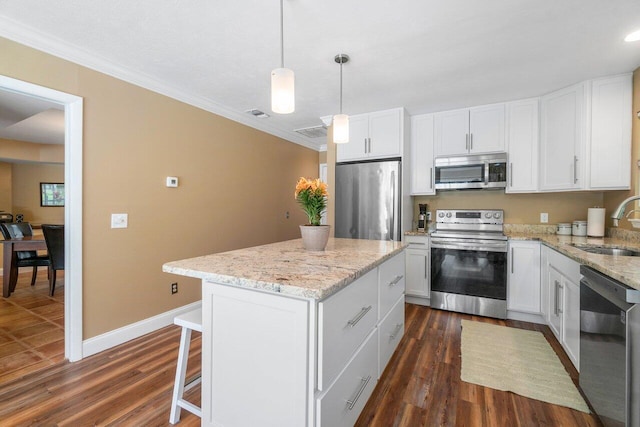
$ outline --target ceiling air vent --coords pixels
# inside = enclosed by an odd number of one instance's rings
[[[311,127],[296,129],[294,131],[306,137],[311,138],[318,138],[327,136],[327,129],[324,125],[315,126]]]
[[[260,110],[256,109],[252,109],[244,111],[258,118],[266,118],[270,117],[270,115]]]

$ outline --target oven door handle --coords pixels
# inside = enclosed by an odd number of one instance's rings
[[[500,252],[507,253],[507,246],[506,242],[487,243],[467,242],[439,242],[432,238],[431,243],[431,248],[440,249],[458,250],[477,251]]]

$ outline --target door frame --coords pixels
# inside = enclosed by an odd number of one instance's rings
[[[82,238],[83,223],[82,210],[83,202],[82,181],[83,164],[82,160],[83,150],[83,98],[30,83],[0,75],[0,89],[12,92],[46,100],[63,106],[65,114],[65,207],[65,268],[64,283],[65,289],[65,358],[72,362],[82,359],[83,324],[82,319],[82,290],[83,265]]]

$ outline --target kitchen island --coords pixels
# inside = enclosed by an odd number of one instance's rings
[[[399,242],[343,239],[330,239],[324,252],[305,252],[301,239],[288,241],[167,263],[162,271],[202,279],[203,336],[202,345],[202,425],[233,427],[250,425],[297,426],[328,426],[353,425],[404,332],[404,244]]]

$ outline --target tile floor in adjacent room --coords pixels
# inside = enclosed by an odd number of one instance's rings
[[[53,298],[49,296],[49,288],[46,269],[41,268],[34,286],[30,287],[31,269],[23,268],[20,272],[16,289],[9,298],[0,298],[0,383],[19,377],[33,371],[48,367],[64,360],[64,272],[58,272],[55,294]]]

